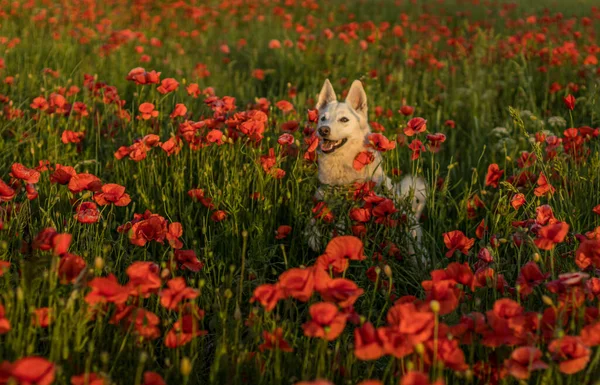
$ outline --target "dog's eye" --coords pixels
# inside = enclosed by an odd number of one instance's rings
[[[325,115],[324,117],[323,115],[320,120],[323,121],[327,120],[326,119]]]
[[[345,117],[343,117],[339,119],[340,122],[345,123],[349,121],[349,119]]]

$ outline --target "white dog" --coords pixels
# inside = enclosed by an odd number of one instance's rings
[[[412,198],[412,211],[409,215],[409,223],[413,224],[411,230],[413,236],[419,246],[422,238],[422,230],[418,223],[425,206],[427,195],[427,188],[425,182],[422,178],[409,176],[403,178],[398,185],[393,185],[390,179],[382,168],[382,159],[379,152],[373,151],[374,159],[372,163],[357,171],[353,166],[354,160],[358,153],[365,151],[369,142],[367,138],[371,131],[368,121],[368,114],[367,97],[360,81],[354,81],[344,102],[338,102],[335,92],[330,82],[326,80],[320,92],[316,106],[318,113],[317,135],[320,141],[318,149],[318,177],[321,184],[333,186],[350,185],[356,182],[374,181],[378,185],[382,185],[398,199]],[[320,186],[316,194],[317,199],[323,199],[323,190]],[[313,238],[311,248],[316,249],[318,245]],[[411,245],[410,252],[414,255],[414,250]]]

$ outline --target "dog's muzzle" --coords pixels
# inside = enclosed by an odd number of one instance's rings
[[[320,142],[320,149],[322,153],[328,154],[333,152],[344,145],[347,142],[347,138],[346,138],[339,140],[333,141],[335,140],[329,140],[321,137]]]

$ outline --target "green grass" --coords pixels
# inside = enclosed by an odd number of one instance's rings
[[[6,65],[1,71],[0,95],[6,96],[0,121],[0,179],[9,185],[14,162],[33,168],[44,160],[124,186],[132,201],[124,207],[101,205],[99,222],[84,225],[74,218],[79,202],[92,202],[93,192],[73,193],[65,186],[49,182],[52,171],[43,172],[35,186],[39,197],[29,201],[22,184],[13,200],[0,203],[0,260],[12,264],[0,278],[0,301],[11,328],[0,335],[0,361],[14,362],[25,357],[40,356],[55,364],[55,384],[71,384],[71,377],[90,372],[103,376],[105,383],[150,385],[143,373],[155,370],[169,384],[291,384],[323,378],[338,384],[355,384],[370,378],[392,385],[413,368],[447,384],[486,383],[478,368],[483,362],[501,368],[517,346],[538,346],[549,369],[531,372],[530,383],[591,384],[600,375],[598,347],[589,346],[590,361],[576,374],[561,373],[560,358],[549,351],[550,342],[564,335],[579,336],[583,327],[597,323],[598,295],[591,287],[600,265],[587,268],[589,286],[576,286],[562,296],[544,285],[580,268],[573,258],[584,242],[577,237],[600,226],[600,216],[591,210],[600,204],[600,146],[596,136],[580,145],[585,156],[576,158],[559,144],[555,158],[546,159],[549,144],[534,142],[536,132],[565,139],[567,127],[599,127],[599,64],[583,64],[588,55],[598,56],[600,11],[593,12],[594,1],[521,1],[516,8],[504,14],[502,2],[407,2],[379,1],[318,2],[318,9],[311,9],[312,2],[198,2],[188,8],[177,2],[90,2],[90,6],[64,2],[1,3],[0,54]],[[305,161],[305,127],[314,128],[307,116],[326,77],[330,79],[339,95],[360,78],[368,95],[370,121],[385,126],[384,134],[399,145],[383,156],[387,173],[396,182],[392,169],[426,178],[430,194],[422,223],[424,238],[422,254],[432,263],[427,268],[409,259],[407,226],[389,227],[370,221],[363,241],[366,260],[352,261],[343,276],[364,290],[343,333],[332,342],[306,336],[301,325],[310,320],[309,307],[323,299],[315,292],[307,303],[286,297],[270,312],[251,299],[257,286],[276,282],[285,270],[313,266],[322,252],[310,250],[305,230],[316,225],[326,244],[335,225],[313,220],[313,196],[319,184],[316,163]],[[371,362],[356,358],[354,330],[366,321],[382,328],[396,299],[409,294],[426,301],[421,311],[433,314],[430,300],[445,301],[423,289],[433,270],[446,268],[452,262],[466,263],[474,273],[481,265],[476,255],[486,247],[494,257],[492,280],[478,289],[455,284],[462,297],[450,314],[435,314],[435,335],[411,345],[414,353],[398,359],[388,354]],[[167,348],[167,334],[186,311],[165,309],[157,292],[143,299],[131,294],[126,303],[153,312],[160,319],[155,339],[140,340],[134,325],[109,322],[120,311],[114,303],[94,309],[85,299],[92,279],[114,274],[122,286],[128,282],[127,268],[136,261],[156,262],[163,291],[169,278],[181,277],[200,294],[192,302],[206,313],[197,326],[208,332],[183,346]],[[485,332],[477,333],[473,342],[460,344],[468,370],[457,370],[441,357],[431,366],[431,347],[461,337],[443,335],[444,327],[467,322],[461,316],[474,312],[487,313],[505,296],[522,304],[524,311],[541,316],[553,306],[570,321],[550,332],[543,326],[530,327],[528,340],[485,347]],[[175,250],[166,241],[133,246],[129,233],[116,230],[147,210],[183,227],[182,250],[193,250],[204,267],[197,273],[171,265]],[[180,135],[185,119],[210,125],[213,117],[229,141],[193,150],[183,138],[180,153],[169,155],[159,147],[150,147],[144,160],[116,159],[115,151],[153,133],[163,142]],[[62,257],[34,247],[36,236],[48,226],[73,236],[68,252],[81,257],[87,266],[73,283],[62,284],[57,269]],[[534,243],[536,228],[517,228],[512,222],[536,219],[536,208],[549,204],[557,220],[569,224],[568,234],[551,251],[541,250]],[[427,119],[427,132],[447,135],[439,153],[425,152],[414,162],[407,144],[400,144],[406,122],[417,116]],[[29,106],[37,96],[45,97],[73,86],[81,88],[67,103],[84,102],[90,115],[82,118],[38,111]],[[255,142],[241,135],[238,126],[221,121],[253,108],[261,97],[270,102],[263,140]],[[131,69],[142,66],[181,83],[176,91],[163,95],[153,85],[138,85],[125,79]],[[234,96],[237,110],[216,116],[205,102],[205,94],[193,99],[185,90],[190,83],[213,88],[218,97]],[[548,277],[526,299],[518,296],[517,281],[523,265],[534,260]],[[347,212],[363,204],[335,191],[326,203],[349,234],[353,223]],[[443,233],[459,230],[476,241],[467,254],[456,253],[447,259]],[[294,352],[259,349],[265,332],[280,327]],[[286,156],[277,141],[284,123],[298,120],[299,130],[293,134],[297,153]],[[103,101],[113,95],[107,87],[96,93],[86,87],[85,73],[93,76],[92,84],[113,86],[131,120],[121,118],[119,106]],[[272,147],[285,176],[279,180],[263,170],[260,160]],[[32,311],[47,307],[52,311],[50,326],[42,328],[31,324]],[[536,180],[542,171],[556,190],[551,196],[535,196]],[[497,188],[485,184],[487,169],[494,162],[505,172]],[[153,103],[160,114],[154,120],[138,120],[140,104]],[[216,207],[211,209],[187,195],[191,189],[202,189]],[[63,131],[86,132],[80,144],[61,142]],[[523,150],[538,155],[528,168],[517,164]],[[522,187],[508,180],[526,170],[533,179]],[[527,202],[516,211],[509,202],[517,191],[524,194]],[[186,104],[188,117],[168,118],[177,103]],[[296,110],[285,114],[275,104],[282,99],[291,102]],[[568,111],[562,99],[569,93],[577,97],[574,111]],[[291,225],[292,231],[285,239],[275,239],[280,225]],[[211,219],[216,209],[226,211],[227,218],[219,223]],[[474,235],[482,219],[489,229],[481,239]],[[467,211],[476,194],[484,204],[473,212]],[[409,118],[397,112],[405,104],[416,108]],[[495,286],[501,274],[508,285],[504,292]],[[389,253],[391,241],[399,248],[400,259]],[[269,49],[271,39],[280,40],[282,49]],[[262,81],[252,75],[255,68],[266,72]],[[402,26],[402,37],[392,33],[394,25]],[[543,22],[544,8],[549,8],[550,22]],[[561,85],[559,92],[549,92],[554,81]],[[508,373],[502,383],[519,382]],[[532,37],[515,49],[515,44],[524,36]],[[396,202],[397,209],[408,208],[409,202]],[[198,65],[205,65],[210,75],[201,74]],[[373,40],[364,51],[359,43]],[[59,71],[57,78],[44,69]],[[579,302],[578,292],[588,296]]]

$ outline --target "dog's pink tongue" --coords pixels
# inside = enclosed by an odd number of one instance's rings
[[[322,150],[327,151],[328,151],[333,147],[334,143],[335,142],[327,141],[322,141],[320,145]]]

